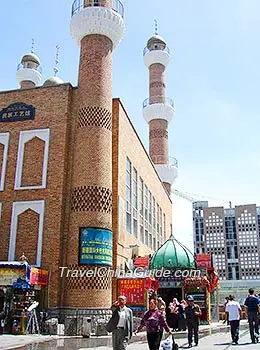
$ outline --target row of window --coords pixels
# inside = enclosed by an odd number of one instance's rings
[[[15,180],[15,190],[26,189],[37,189],[46,188],[48,158],[50,129],[39,129],[37,130],[31,130],[21,131],[19,138],[19,143],[17,155],[17,160]],[[33,140],[39,140],[42,144],[43,156],[43,160],[39,158],[39,162],[42,162],[40,172],[40,178],[37,184],[32,184],[27,181],[23,183],[24,169],[24,162],[25,158],[30,161],[31,156],[26,153],[26,146]],[[4,190],[6,167],[7,167],[8,151],[10,139],[10,133],[0,133],[0,142],[1,152],[2,156],[0,160],[0,164],[2,164],[0,175],[0,191]],[[26,173],[29,177],[31,169],[27,169]]]
[[[136,169],[132,165],[131,161],[127,157],[126,164],[126,228],[127,232],[131,233],[140,239],[142,243],[155,250],[166,240],[166,216],[163,212],[162,209],[141,177],[139,177]],[[138,235],[138,213],[139,215],[139,238]]]

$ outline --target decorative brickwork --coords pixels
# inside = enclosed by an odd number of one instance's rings
[[[81,187],[74,188],[72,198],[72,209],[74,212],[85,211],[97,211],[107,213],[112,213],[112,192],[108,189],[103,187],[93,186],[83,186]]]
[[[39,219],[39,215],[35,212],[30,209],[26,210],[26,211],[19,215],[18,220],[17,232],[16,237],[16,249],[15,256],[16,260],[19,260],[19,257],[24,253],[27,258],[32,265],[36,264],[36,257],[38,237]]]
[[[66,277],[67,283],[68,288],[73,289],[82,289],[86,290],[90,289],[105,290],[111,289],[112,278],[108,275],[103,277],[104,276],[98,277],[100,276],[91,276],[89,277],[85,275],[82,277],[73,277],[72,278],[73,274],[72,272],[72,276]],[[93,266],[81,266],[74,264],[70,266],[69,265],[69,270],[75,270],[79,271],[83,274],[84,271],[94,270],[96,268]],[[104,270],[102,267],[102,272],[103,274]]]
[[[87,106],[89,107],[84,107],[78,110],[78,120],[77,127],[79,128],[88,126],[92,126],[103,127],[111,131],[112,129],[112,116],[111,111],[107,110],[107,109],[96,106]]]
[[[161,89],[161,87],[165,88],[165,83],[163,82],[157,81],[159,82],[153,82],[150,84],[150,88],[156,88],[160,87]]]
[[[22,186],[42,186],[43,166],[44,154],[45,142],[37,137],[35,137],[24,144],[24,150],[23,166],[22,175],[22,183],[21,181]]]
[[[149,135],[150,139],[153,138],[167,138],[168,140],[168,131],[164,129],[154,129],[150,131]]]

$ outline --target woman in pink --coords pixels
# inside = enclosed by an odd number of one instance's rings
[[[135,334],[141,330],[144,326],[146,327],[147,337],[149,348],[151,350],[159,350],[163,332],[163,329],[170,334],[171,334],[170,328],[169,327],[161,311],[157,308],[157,304],[156,300],[152,298],[149,303],[149,310],[145,312],[145,313],[135,333]]]

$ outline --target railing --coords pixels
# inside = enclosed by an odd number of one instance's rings
[[[154,163],[157,164],[170,164],[168,165],[174,166],[178,168],[178,160],[176,158],[167,156],[168,155],[151,155],[151,157]]]
[[[143,56],[144,56],[148,53],[152,51],[158,51],[156,50],[160,51],[164,51],[168,53],[170,56],[170,50],[167,46],[164,48],[160,47],[156,48],[152,48],[152,50],[150,47],[150,49],[146,46],[143,51]]]
[[[143,108],[145,108],[150,105],[154,104],[163,103],[161,104],[171,105],[169,106],[174,107],[174,103],[172,99],[168,97],[162,96],[152,96],[154,97],[147,98],[143,103]]]
[[[90,6],[104,7],[106,3],[106,0],[75,0],[73,3],[72,7],[72,11],[71,15],[74,16],[77,12],[81,11],[84,7],[92,7]],[[122,17],[124,17],[124,7],[120,0],[113,0],[113,7],[112,9],[118,13]]]
[[[24,67],[24,64],[20,63],[17,68],[17,71],[21,70],[25,68],[33,69],[37,71],[42,74],[42,70],[41,66],[30,66]]]

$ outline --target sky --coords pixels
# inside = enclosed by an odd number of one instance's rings
[[[210,205],[228,205],[228,200],[234,205],[255,203],[260,206],[260,163],[259,154],[260,106],[259,102],[260,66],[260,17],[260,0],[170,0],[166,2],[155,0],[122,0],[125,8],[126,31],[123,41],[113,54],[113,96],[121,98],[132,121],[146,147],[148,148],[148,126],[142,116],[142,102],[148,95],[148,71],[143,62],[142,52],[148,39],[154,32],[154,19],[157,19],[159,34],[165,38],[171,51],[171,62],[167,69],[167,95],[174,100],[175,112],[173,120],[169,126],[169,155],[178,159],[179,165],[179,176],[174,187],[180,191],[189,193],[197,200],[209,200]],[[65,81],[77,85],[79,50],[69,33],[71,7],[73,0],[15,0],[2,2],[0,28],[1,59],[0,72],[0,91],[18,88],[16,77],[16,68],[22,56],[31,49],[31,38],[35,40],[35,51],[41,59],[44,80],[52,75],[57,44],[60,48],[59,76]],[[192,202],[173,196],[173,223],[175,236],[192,249]]]

